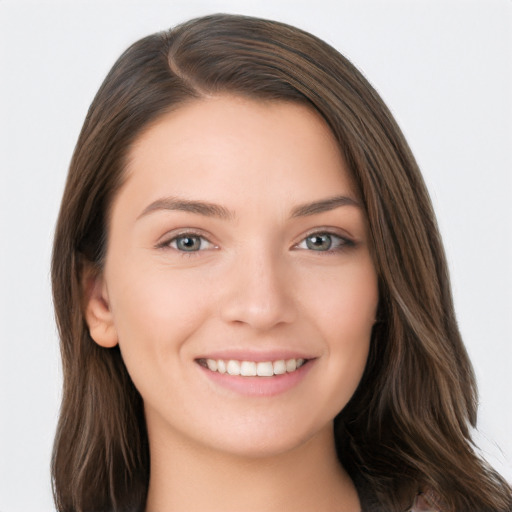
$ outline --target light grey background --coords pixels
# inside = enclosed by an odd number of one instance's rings
[[[0,0],[0,512],[53,511],[49,481],[49,462],[60,397],[60,366],[49,284],[49,266],[52,235],[69,160],[90,101],[114,60],[134,40],[195,16],[220,11],[250,14],[282,20],[315,33],[347,55],[365,74],[387,102],[402,127],[421,166],[434,201],[451,268],[453,288],[460,327],[473,360],[480,387],[481,404],[478,440],[490,461],[512,481],[512,207],[512,2],[508,0],[453,1],[417,0],[387,1],[270,0],[257,2],[211,0],[199,1],[88,1],[32,2]]]

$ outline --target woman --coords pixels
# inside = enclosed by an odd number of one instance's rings
[[[54,496],[59,510],[422,510],[511,510],[511,487],[473,453],[470,429],[476,422],[476,390],[471,366],[456,326],[444,254],[426,189],[413,157],[396,123],[374,90],[346,59],[316,37],[279,23],[238,16],[218,15],[198,19],[136,43],[119,58],[93,101],[73,156],[56,232],[52,276],[64,367],[64,397],[53,457]]]

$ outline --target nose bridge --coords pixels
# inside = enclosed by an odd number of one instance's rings
[[[283,259],[277,251],[272,251],[261,247],[257,248],[253,247],[244,250],[243,254],[239,254],[228,270],[223,286],[225,287],[221,304],[221,315],[225,321],[243,323],[259,330],[266,330],[282,323],[290,323],[294,317],[294,302],[291,287],[290,276]]]

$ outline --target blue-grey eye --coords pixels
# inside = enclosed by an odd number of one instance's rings
[[[176,237],[172,240],[170,245],[178,250],[187,252],[191,252],[198,251],[202,248],[204,240],[202,237],[195,235],[184,235]]]
[[[345,250],[355,246],[355,242],[348,238],[329,232],[315,232],[303,239],[296,247],[298,249],[320,252],[332,253]]]
[[[308,249],[316,251],[327,251],[332,248],[333,242],[333,236],[327,233],[323,233],[319,234],[315,234],[310,236],[305,239],[306,245]]]

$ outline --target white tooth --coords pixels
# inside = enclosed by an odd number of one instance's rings
[[[296,360],[296,367],[298,368],[302,366],[305,362],[305,359],[302,359],[300,358]]]
[[[207,359],[206,363],[207,363],[208,368],[212,371],[217,371],[217,361],[216,361],[212,359]]]
[[[225,360],[217,360],[217,371],[222,374],[226,373],[226,365],[224,361]]]
[[[234,360],[229,360],[226,367],[227,371],[228,374],[233,375],[240,375],[240,364],[238,361]]]
[[[257,374],[256,362],[242,361],[242,362],[240,366],[240,374],[243,376],[256,376]]]
[[[286,361],[286,371],[288,372],[292,372],[296,370],[297,366],[297,361],[294,359],[290,359]]]
[[[274,372],[272,362],[258,362],[256,366],[257,375],[260,376],[264,376],[268,377],[273,376]]]
[[[278,360],[273,363],[273,370],[275,375],[279,375],[287,373],[286,372],[286,364],[284,360]]]

